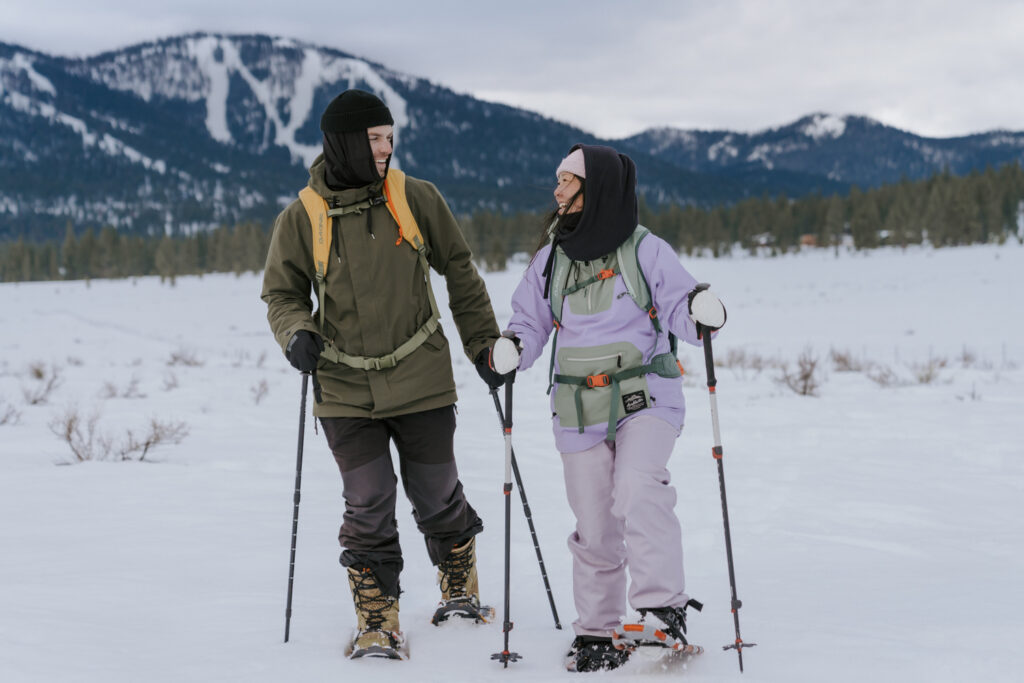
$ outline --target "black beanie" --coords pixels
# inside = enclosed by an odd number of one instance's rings
[[[342,93],[332,100],[322,116],[320,126],[324,133],[340,133],[361,131],[380,125],[393,125],[394,121],[389,110],[383,101],[374,94],[356,89],[351,89]]]

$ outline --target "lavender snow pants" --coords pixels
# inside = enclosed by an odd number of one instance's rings
[[[615,444],[603,442],[585,451],[562,454],[568,501],[578,522],[567,542],[573,558],[573,588],[578,617],[573,625],[576,635],[608,636],[626,613],[626,573],[628,568],[631,581],[627,598],[631,607],[638,608],[685,605],[689,598],[685,591],[681,527],[674,511],[676,495],[666,466],[679,432],[672,425],[656,417],[637,416],[618,427]]]

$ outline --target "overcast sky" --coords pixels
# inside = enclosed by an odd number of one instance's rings
[[[605,137],[622,137],[652,126],[751,131],[787,124],[808,113],[862,114],[922,135],[943,137],[995,129],[1024,130],[1024,0],[657,0],[645,1],[475,0],[308,1],[122,0],[4,0],[0,5],[0,40],[59,56],[87,56],[155,39],[197,31],[268,34],[295,38],[345,51],[465,93],[530,109]]]

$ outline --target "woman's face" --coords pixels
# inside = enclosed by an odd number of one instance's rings
[[[565,171],[558,175],[558,182],[554,191],[554,196],[558,205],[557,214],[572,213],[582,211],[583,205],[583,194],[577,196],[570,207],[569,204],[573,197],[581,188],[581,183],[579,178],[572,173]]]

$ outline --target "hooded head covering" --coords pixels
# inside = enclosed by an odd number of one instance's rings
[[[332,189],[339,190],[366,186],[380,179],[366,132],[368,128],[383,125],[393,125],[394,121],[390,111],[381,99],[371,93],[356,89],[351,89],[343,92],[331,101],[321,118],[321,129],[324,135],[323,146],[326,165],[326,183]],[[387,168],[391,164],[389,156]]]
[[[605,146],[575,145],[565,161],[571,160],[577,151],[582,152],[586,182],[586,188],[582,212],[575,227],[570,224],[574,221],[559,221],[554,233],[554,241],[573,260],[592,260],[612,252],[630,236],[637,226],[638,216],[638,206],[636,192],[636,170],[634,162],[627,156]]]

